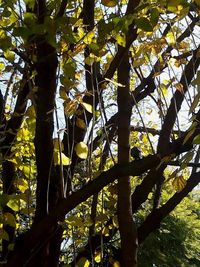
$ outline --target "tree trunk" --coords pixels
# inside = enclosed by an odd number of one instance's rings
[[[137,264],[137,232],[135,224],[133,220],[132,211],[131,194],[130,177],[126,176],[118,180],[118,214],[119,228],[121,239],[121,247],[122,251],[121,266],[126,267],[135,267]],[[120,65],[118,69],[118,82],[124,86],[124,87],[119,86],[117,98],[119,119],[118,124],[118,162],[121,163],[129,162],[129,156],[130,150],[129,146],[130,124],[131,113],[132,107],[131,109],[129,86],[130,80],[129,73],[130,69],[128,51],[123,58]]]

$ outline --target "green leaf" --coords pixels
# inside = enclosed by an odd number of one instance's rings
[[[5,240],[9,241],[9,236],[7,232],[3,229],[0,229],[0,238],[1,240]]]
[[[12,209],[12,210],[17,212],[18,211],[20,210],[20,200],[18,199],[13,199],[15,198],[11,199],[10,199],[7,204],[8,207]]]
[[[9,50],[6,50],[4,53],[5,58],[11,62],[14,62],[15,57],[15,53]]]
[[[136,19],[135,22],[138,28],[146,32],[152,32],[153,30],[153,28],[150,21],[145,17],[143,17]]]
[[[36,15],[33,13],[27,12],[25,13],[24,14],[24,22],[25,24],[30,26],[36,23],[37,19]]]
[[[153,8],[152,10],[151,8],[151,15],[150,20],[152,27],[155,27],[157,25],[159,18],[160,14],[157,8]]]
[[[16,223],[14,215],[8,212],[7,212],[3,214],[3,223],[6,225],[10,225],[8,226],[15,227],[16,225]]]
[[[200,134],[198,135],[194,138],[192,143],[195,144],[200,144]]]
[[[2,209],[8,202],[9,200],[9,195],[7,194],[1,194],[0,197],[0,205]]]

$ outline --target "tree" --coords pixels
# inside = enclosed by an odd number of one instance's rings
[[[199,63],[200,65],[198,32],[199,24],[199,1],[178,0],[174,1],[117,1],[105,0],[100,1],[87,0],[81,1],[12,0],[0,3],[1,20],[0,24],[1,82],[0,107],[1,115],[2,193],[1,200],[2,213],[1,218],[2,260],[6,266],[36,266],[58,266],[60,261],[71,262],[71,266],[119,265],[127,267],[137,266],[137,255],[138,245],[142,244],[149,234],[160,227],[161,221],[199,184],[199,122],[200,118],[199,103]],[[137,211],[147,204],[149,194],[153,195],[146,215],[139,225],[136,223]],[[142,157],[130,158],[130,147],[135,147],[141,150]],[[171,189],[169,197],[165,199],[164,189],[167,185]],[[113,241],[117,235],[120,240],[120,244]],[[172,193],[171,180],[176,192]]]

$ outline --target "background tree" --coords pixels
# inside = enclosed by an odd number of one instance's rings
[[[0,96],[1,130],[2,195],[0,199],[1,211],[2,264],[9,266],[53,266],[68,264],[72,266],[119,266],[132,267],[137,265],[138,243],[148,247],[149,253],[145,255],[144,250],[139,249],[139,264],[146,264],[141,255],[148,261],[151,250],[148,245],[149,239],[156,248],[158,243],[152,235],[148,238],[149,234],[156,230],[155,237],[162,240],[163,251],[166,251],[162,231],[169,233],[167,241],[174,235],[170,225],[189,227],[182,218],[175,220],[173,216],[167,217],[177,206],[199,183],[199,145],[200,141],[199,80],[199,1],[178,0],[174,1],[125,1],[105,0],[99,1],[87,0],[81,1],[11,0],[4,2],[0,1],[0,50],[1,92]],[[168,264],[169,259],[163,256],[161,248],[160,253],[150,264]],[[187,255],[184,261],[197,266],[200,258],[194,256],[190,262]],[[166,229],[161,223],[163,219],[167,224]],[[138,148],[142,152],[134,156]],[[191,206],[187,210],[198,211]],[[179,239],[183,242],[187,238],[183,236]]]

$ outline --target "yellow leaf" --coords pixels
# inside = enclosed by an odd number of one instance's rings
[[[104,227],[102,231],[102,234],[105,236],[109,236],[109,228],[108,227]]]
[[[169,32],[166,36],[166,41],[167,41],[169,45],[174,45],[176,42],[173,32]]]
[[[29,187],[27,180],[23,179],[18,179],[17,182],[17,186],[22,193],[24,193]]]
[[[53,138],[54,148],[55,151],[60,151],[60,148],[62,152],[64,150],[64,146],[61,140],[58,139],[60,138],[55,138],[54,140]]]
[[[114,267],[120,267],[120,265],[119,261],[114,261],[113,266]]]
[[[117,5],[118,1],[116,0],[102,0],[102,4],[107,7],[115,7]]]
[[[81,104],[89,113],[93,113],[92,109],[92,105],[88,104],[89,103],[82,102]]]
[[[76,112],[77,104],[75,101],[71,100],[70,101],[66,100],[64,103],[64,110],[66,115],[70,116],[74,114]]]
[[[8,203],[7,202],[7,206],[13,210],[14,211],[19,211],[20,209],[20,201],[17,199],[10,199]]]
[[[119,227],[117,216],[115,216],[112,218],[113,226],[117,228]]]
[[[36,116],[35,109],[33,105],[32,105],[29,107],[28,108],[26,112],[26,116],[28,116],[30,118],[35,118]]]
[[[7,232],[3,229],[0,229],[0,239],[9,241],[9,236]]]
[[[173,180],[172,184],[176,191],[181,191],[186,185],[186,181],[183,176],[179,176],[177,177]]]
[[[95,252],[95,254],[94,258],[95,262],[100,263],[101,261],[101,252],[99,251],[97,252]]]
[[[88,259],[84,257],[83,257],[78,260],[80,261],[78,261],[76,266],[79,267],[89,267],[90,265],[90,263]]]
[[[56,165],[60,165],[62,161],[62,165],[70,165],[71,161],[70,163],[70,158],[69,158],[63,153],[61,153],[61,159],[60,156],[60,152],[58,151],[54,151],[54,164]]]
[[[60,93],[60,98],[64,100],[67,100],[68,98],[68,97],[66,93],[65,87],[61,86],[60,85],[59,95]]]
[[[75,151],[78,157],[82,159],[86,159],[88,155],[88,146],[83,142],[81,142],[77,144],[74,149],[75,149]]]
[[[25,140],[29,140],[31,134],[30,133],[28,129],[22,128],[18,131],[17,136],[17,140],[19,141],[23,140],[24,141]]]
[[[15,53],[9,50],[6,50],[4,53],[5,58],[11,62],[14,62],[15,57]]]
[[[84,121],[82,119],[78,118],[77,117],[76,123],[77,127],[81,128],[82,129],[86,129],[86,125]]]

